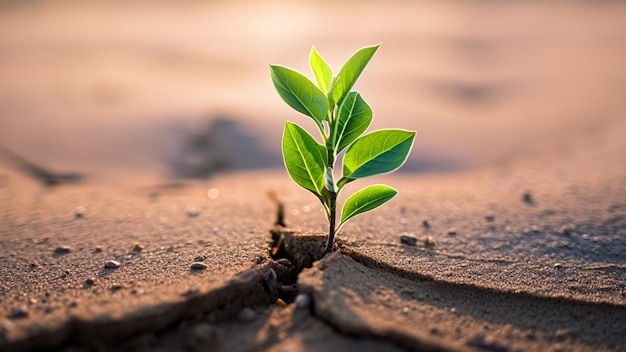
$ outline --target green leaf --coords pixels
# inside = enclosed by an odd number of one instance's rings
[[[324,94],[328,93],[330,89],[332,82],[333,75],[330,67],[313,46],[310,55],[310,66],[316,78],[319,87]]]
[[[356,81],[379,47],[380,45],[361,48],[350,57],[343,66],[337,75],[338,79],[336,81],[331,93],[334,102],[340,105],[344,98],[354,85]]]
[[[271,77],[277,91],[284,101],[295,110],[313,118],[321,130],[323,130],[322,121],[327,120],[328,108],[327,96],[318,88],[305,76],[293,70],[283,66],[275,65],[270,65]]]
[[[322,193],[325,183],[326,161],[325,148],[321,145],[306,131],[296,124],[287,121],[285,127],[283,135],[282,146],[284,162],[290,177],[300,186],[314,193],[323,201],[324,198]]]
[[[334,127],[333,144],[336,153],[340,153],[344,149],[356,140],[369,127],[373,115],[371,107],[366,103],[358,92],[353,91],[348,94],[342,103],[338,110],[337,118]]]
[[[395,189],[385,185],[371,185],[355,193],[346,200],[341,216],[341,222],[340,226],[351,218],[355,216],[377,208],[391,199],[399,192]]]
[[[400,130],[393,130],[380,130],[366,135],[356,140],[348,149],[344,157],[343,176],[344,180],[339,183],[340,188],[351,179],[355,179],[393,171],[403,165],[407,158],[413,143],[415,132]]]

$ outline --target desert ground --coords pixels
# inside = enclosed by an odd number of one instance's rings
[[[279,351],[626,351],[626,49],[626,4],[617,1],[589,2],[333,1],[69,1],[0,1],[0,350]],[[270,82],[268,63],[283,64],[308,73],[308,54],[313,44],[336,70],[357,48],[378,43],[382,46],[355,87],[374,109],[373,128],[400,128],[418,131],[408,162],[396,173],[364,179],[349,185],[339,201],[366,184],[385,183],[401,191],[388,205],[350,221],[339,235],[333,253],[323,256],[327,220],[315,196],[293,184],[283,166],[279,140],[286,119],[313,130],[313,123],[284,104]]]

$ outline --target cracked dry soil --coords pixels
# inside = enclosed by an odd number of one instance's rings
[[[50,339],[63,334],[52,330],[18,343],[3,346],[3,351],[43,347],[68,350],[204,350],[227,351],[283,350],[325,351],[330,348],[334,350],[391,351],[406,350],[429,351],[511,351],[619,350],[625,346],[626,307],[607,303],[594,303],[562,298],[541,297],[533,294],[506,292],[470,285],[446,282],[424,274],[409,272],[387,265],[360,253],[346,242],[339,242],[337,251],[325,256],[322,251],[325,235],[277,227],[271,231],[272,238],[269,256],[255,267],[236,276],[223,286],[205,293],[191,292],[178,304],[139,310],[115,322],[115,329],[111,330],[106,320],[74,321],[64,335],[73,337],[52,345]],[[294,304],[297,293],[310,298],[309,304]],[[146,321],[162,323],[149,325]]]

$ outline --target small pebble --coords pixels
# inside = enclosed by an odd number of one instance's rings
[[[110,288],[111,291],[114,292],[115,292],[123,288],[123,286],[119,284],[113,284]]]
[[[285,307],[287,304],[280,298],[279,297],[276,301],[276,305],[280,307]]]
[[[254,320],[256,318],[257,314],[254,310],[248,307],[244,307],[240,312],[238,316],[240,320],[244,321],[245,322],[250,322]]]
[[[135,243],[133,248],[132,251],[132,252],[137,253],[139,253],[143,251],[144,247],[143,245],[139,243]]]
[[[554,268],[558,269],[562,268],[562,264],[560,263],[555,263],[554,266]]]
[[[508,347],[502,344],[497,341],[492,336],[488,336],[479,333],[467,341],[467,345],[473,347],[483,350],[494,352],[506,352],[510,350]]]
[[[190,265],[191,270],[203,270],[208,268],[208,265],[204,263],[200,262],[195,262]]]
[[[456,229],[454,228],[449,228],[447,231],[447,235],[450,236],[456,236],[458,234]]]
[[[194,262],[203,262],[206,258],[205,256],[201,255],[199,256],[198,256],[194,258]]]
[[[573,226],[569,225],[564,225],[560,228],[559,233],[562,235],[568,237],[572,235],[574,231]]]
[[[193,218],[198,216],[199,214],[199,212],[198,211],[194,209],[191,209],[187,211],[187,215],[189,218]]]
[[[20,306],[18,307],[13,307],[10,312],[8,316],[9,319],[20,319],[28,317],[28,309],[24,306]]]
[[[401,311],[403,315],[404,314],[408,314],[409,312],[409,308],[407,307],[403,307]]]
[[[70,275],[70,271],[69,270],[65,270],[61,273],[60,277],[62,278],[66,278]]]
[[[430,229],[430,225],[428,221],[429,220],[423,220],[422,222],[422,226],[426,229]]]
[[[403,235],[400,237],[400,241],[402,245],[403,244],[410,246],[416,246],[417,242],[417,238],[413,235]]]
[[[266,281],[270,284],[274,284],[277,280],[278,278],[276,272],[271,268],[270,267],[266,273],[265,272],[265,277]]]
[[[110,269],[115,269],[119,268],[121,264],[117,261],[113,260],[108,260],[104,265],[105,268]]]
[[[290,267],[292,264],[290,260],[286,258],[281,258],[275,261],[278,263],[284,266]]]
[[[491,215],[486,215],[485,217],[485,221],[488,222],[493,222],[495,220],[495,216]]]
[[[522,200],[526,203],[530,205],[534,205],[535,203],[534,199],[531,193],[529,192],[525,192],[522,197]]]
[[[62,245],[55,248],[54,253],[56,255],[64,255],[70,253],[72,249],[70,246]]]
[[[428,235],[430,236],[426,236],[422,237],[422,242],[423,242],[425,246],[431,246],[435,245],[435,242],[432,236]]]
[[[94,253],[99,253],[103,252],[103,247],[98,245],[98,247],[97,245],[94,249]]]
[[[77,207],[75,212],[74,215],[76,219],[80,219],[84,217],[85,213],[85,208],[81,206]]]
[[[303,293],[296,295],[295,301],[296,307],[300,309],[308,307],[311,301],[311,297],[307,294],[301,294]]]
[[[85,280],[85,285],[91,286],[95,284],[95,278],[89,278]]]

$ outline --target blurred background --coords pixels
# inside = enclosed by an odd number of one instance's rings
[[[403,170],[423,172],[457,171],[502,165],[535,158],[599,158],[624,154],[626,147],[626,2],[617,1],[472,1],[218,1],[6,1],[0,1],[0,164],[21,158],[54,170],[75,170],[99,175],[148,172],[165,176],[203,178],[221,170],[281,167],[280,138],[285,119],[297,122],[314,132],[314,124],[285,105],[276,93],[270,79],[267,64],[276,62],[312,75],[307,67],[310,47],[314,45],[336,71],[353,52],[364,45],[383,44],[356,86],[375,111],[372,128],[405,128],[419,131],[414,150]]]

